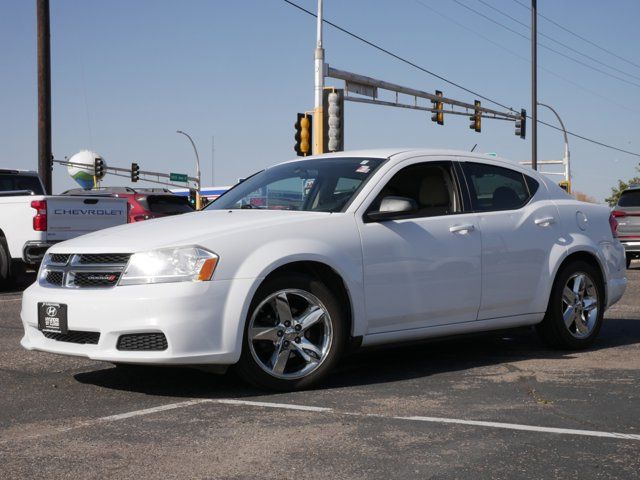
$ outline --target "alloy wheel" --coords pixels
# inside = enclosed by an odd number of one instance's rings
[[[562,312],[564,323],[571,335],[580,339],[588,337],[591,333],[596,325],[599,311],[599,296],[597,287],[589,275],[582,272],[578,272],[569,277],[563,290],[562,299]]]
[[[317,370],[327,357],[333,341],[333,331],[330,315],[320,300],[308,292],[296,289],[285,289],[273,293],[263,300],[254,311],[250,319],[247,336],[251,353],[254,359],[263,370],[274,377],[284,379],[296,379],[304,377]]]

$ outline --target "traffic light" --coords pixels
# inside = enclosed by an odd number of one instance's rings
[[[105,173],[105,169],[104,160],[100,157],[98,157],[94,159],[94,175],[97,179],[101,179],[104,177]]]
[[[296,151],[298,156],[306,156],[312,154],[312,115],[305,113],[297,113],[297,121],[295,125],[296,132],[295,137],[296,142],[293,149]]]
[[[469,117],[471,121],[469,127],[471,129],[476,131],[474,132],[481,132],[481,112],[480,108],[481,106],[481,102],[475,99],[474,104],[474,114]]]
[[[520,136],[521,139],[525,139],[526,135],[526,119],[527,117],[526,110],[522,108],[520,117],[515,121],[515,135]]]
[[[323,144],[323,152],[335,152],[344,150],[344,90],[331,87],[323,89],[323,124],[322,128]]]
[[[563,180],[558,183],[558,184],[560,187],[568,193],[571,193],[571,186],[570,181],[566,180]]]
[[[197,189],[193,188],[190,188],[189,190],[189,194],[188,199],[189,203],[195,208],[196,207],[197,199],[197,193],[198,193]]]
[[[138,164],[136,163],[132,163],[131,166],[131,182],[135,182],[139,181],[139,174],[140,168]]]
[[[443,106],[444,106],[443,102],[432,99],[431,101],[435,110],[432,114],[431,119],[433,122],[437,122],[438,125],[444,125],[444,117]],[[435,95],[439,97],[443,97],[443,92],[436,90]]]

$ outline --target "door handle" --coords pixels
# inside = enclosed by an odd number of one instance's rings
[[[535,220],[534,223],[539,226],[544,227],[550,226],[551,225],[555,223],[555,218],[553,217],[543,217],[545,218],[540,218]]]
[[[448,228],[451,233],[466,234],[474,230],[475,228],[473,224],[468,224],[464,225],[455,225]]]

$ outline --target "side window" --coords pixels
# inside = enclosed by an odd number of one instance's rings
[[[534,179],[527,181],[524,174],[510,169],[491,165],[469,162],[464,162],[463,167],[469,188],[474,211],[494,211],[519,209],[527,203],[533,194],[530,187],[539,187]]]
[[[427,217],[452,214],[462,212],[461,204],[452,164],[448,162],[428,162],[407,166],[395,174],[383,188],[370,207],[370,211],[378,210],[384,197],[390,196],[407,198],[413,200],[417,206],[417,210],[407,217]]]

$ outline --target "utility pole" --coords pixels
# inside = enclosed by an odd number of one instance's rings
[[[37,70],[38,92],[38,172],[47,194],[52,194],[52,150],[51,127],[51,93],[50,70],[50,25],[49,0],[37,0]]]
[[[531,72],[532,78],[532,99],[531,103],[532,113],[531,138],[532,144],[532,169],[537,170],[537,95],[537,0],[531,0],[531,56],[532,68]]]
[[[323,0],[318,0],[317,23],[317,40],[315,52],[315,65],[314,100],[313,133],[313,144],[312,153],[315,155],[323,153],[323,134],[322,130],[323,118],[322,106],[323,104],[324,72],[325,67],[324,60],[324,50],[322,40],[323,16]]]

